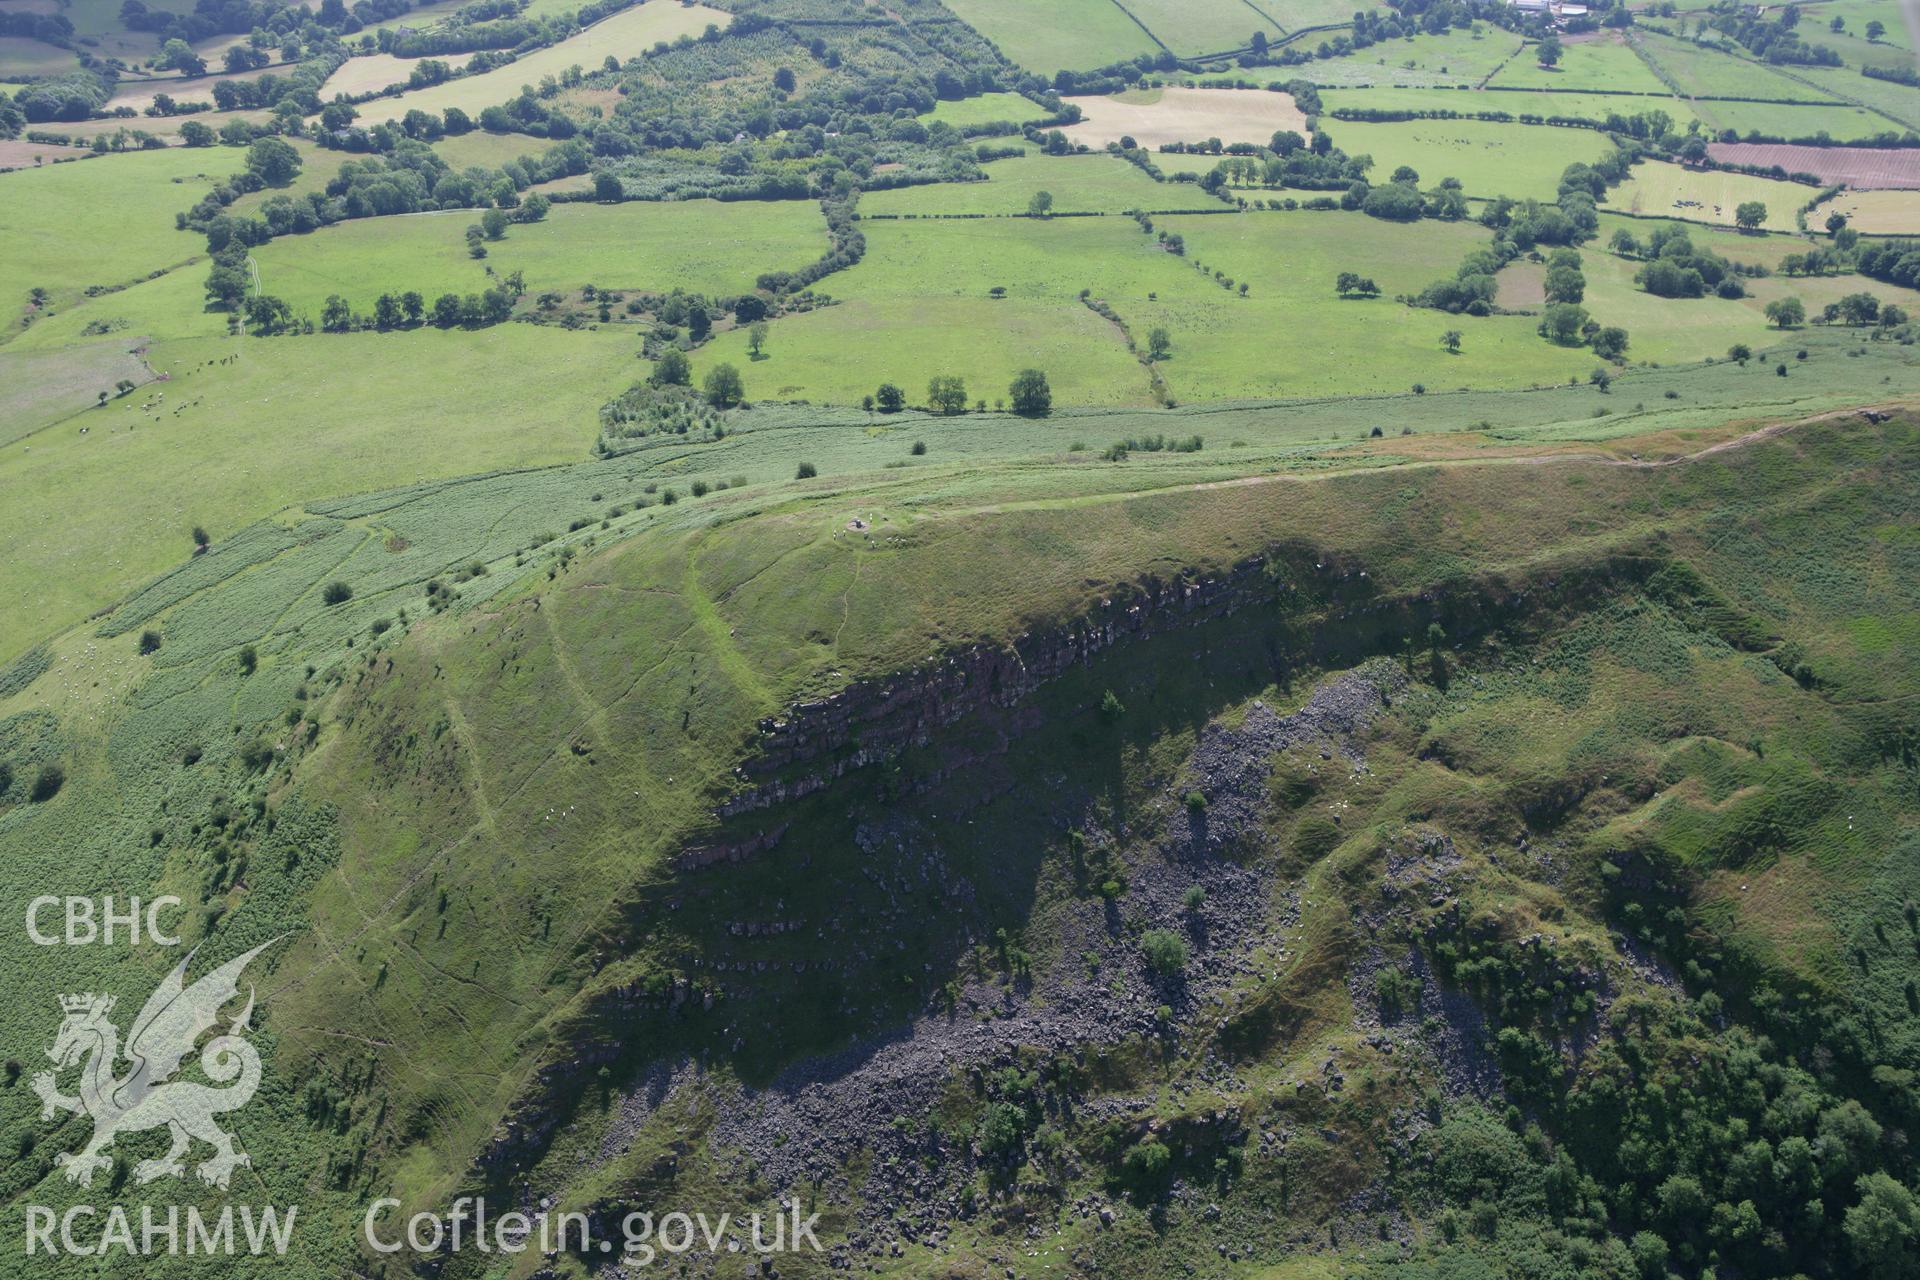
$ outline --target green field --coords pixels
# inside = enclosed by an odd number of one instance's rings
[[[1553,199],[1561,176],[1568,164],[1593,161],[1613,150],[1608,136],[1595,130],[1463,120],[1423,120],[1389,123],[1372,123],[1331,120],[1324,123],[1336,144],[1351,155],[1371,155],[1375,163],[1369,177],[1383,183],[1401,164],[1416,168],[1424,187],[1434,186],[1444,177],[1457,177],[1471,196]]]
[[[872,223],[867,259],[837,279],[838,306],[774,323],[763,360],[748,361],[740,333],[717,340],[703,355],[737,363],[754,398],[854,402],[888,379],[917,397],[933,374],[961,373],[976,396],[995,398],[1024,363],[1046,368],[1060,403],[1143,404],[1149,388],[1117,330],[1073,301],[1083,288],[1113,307],[1141,341],[1154,326],[1169,328],[1175,355],[1160,368],[1175,398],[1189,400],[1404,391],[1416,381],[1439,387],[1551,383],[1574,371],[1580,356],[1541,343],[1530,320],[1496,317],[1476,321],[1409,309],[1387,300],[1340,301],[1331,285],[1341,269],[1372,274],[1387,294],[1416,290],[1452,272],[1465,250],[1485,235],[1477,226],[1394,225],[1356,214],[1273,214],[1157,217],[1156,225],[1188,239],[1185,259],[1162,252],[1130,222],[1119,218]],[[1468,333],[1467,351],[1450,357],[1437,342],[1449,326]],[[1345,343],[1363,343],[1371,358],[1358,364],[1329,358]],[[1211,278],[1214,268],[1251,287],[1244,299]],[[969,334],[964,358],[950,340],[959,331]],[[1009,289],[1002,302],[984,297],[993,284]]]
[[[1491,79],[1491,85],[1512,89],[1599,90],[1665,95],[1671,91],[1625,42],[1610,33],[1565,42],[1561,60],[1552,68],[1540,65],[1530,49],[1513,58]]]
[[[1611,114],[1627,116],[1655,111],[1665,111],[1681,132],[1709,103],[1690,104],[1677,98],[1630,95],[1611,95],[1530,91],[1470,91],[1427,88],[1375,88],[1363,90],[1330,88],[1321,94],[1328,111],[1343,107],[1415,111],[1451,111],[1466,115],[1489,112],[1604,121]]]
[[[1879,112],[1884,119],[1882,131],[1920,130],[1920,89],[1882,80],[1867,78],[1853,68],[1796,67],[1791,70],[1795,77],[1834,96],[1862,104]]]
[[[1045,109],[1030,99],[1016,93],[996,92],[955,100],[943,100],[930,112],[920,117],[930,122],[943,122],[962,129],[1002,123],[1015,125],[1045,118],[1047,113]]]
[[[1063,157],[1029,156],[998,161],[984,167],[988,181],[909,187],[877,192],[861,200],[861,215],[924,216],[938,214],[1025,214],[1038,191],[1051,193],[1054,213],[1100,212],[1119,213],[1134,209],[1185,208],[1206,207],[1212,199],[1191,186],[1157,183],[1134,164],[1108,155]]]
[[[1682,91],[1693,96],[1779,99],[1797,101],[1819,100],[1832,97],[1750,59],[1649,30],[1634,37],[1645,54],[1679,85]],[[1825,32],[1808,36],[1817,43],[1823,40]],[[1748,104],[1726,104],[1736,111]]]
[[[601,21],[559,43],[535,50],[505,66],[476,76],[458,78],[439,85],[374,100],[360,107],[362,124],[401,119],[409,110],[417,109],[436,114],[455,106],[475,116],[487,107],[502,104],[518,95],[524,85],[538,85],[544,76],[557,76],[577,65],[586,70],[597,70],[609,55],[624,60],[639,56],[661,41],[672,41],[683,35],[699,35],[709,25],[725,26],[730,19],[724,12],[699,5],[686,6],[669,0],[649,0]]]
[[[1160,47],[1110,0],[955,0],[948,8],[998,46],[1007,59],[1048,78],[1061,69],[1087,69],[1107,65],[1144,53],[1157,53]]]
[[[292,502],[384,485],[581,458],[595,437],[598,406],[633,376],[631,343],[618,336],[513,324],[472,332],[334,335],[266,340],[187,340],[155,343],[146,359],[166,380],[0,449],[0,486],[17,497],[0,506],[0,534],[16,551],[0,569],[0,588],[15,604],[0,623],[0,651],[11,653],[58,630],[180,560],[195,523],[221,537]],[[516,411],[503,412],[502,389],[509,386]]]
[[[1521,37],[1490,25],[1480,24],[1470,29],[1453,29],[1442,35],[1422,35],[1389,41],[1339,58],[1318,59],[1298,69],[1298,74],[1317,85],[1331,87],[1453,85],[1477,85],[1522,50]]]
[[[1628,180],[1608,190],[1604,206],[1625,212],[1733,227],[1736,205],[1757,199],[1767,206],[1764,230],[1797,231],[1796,211],[1818,194],[1819,188],[1780,180],[1756,177],[1729,171],[1695,171],[1676,164],[1652,160],[1636,166]]]
[[[178,149],[120,154],[0,174],[0,279],[6,280],[5,325],[10,330],[20,323],[31,287],[48,289],[54,312],[69,307],[86,287],[124,285],[202,253],[202,236],[174,229],[174,214],[192,205],[219,179],[240,168],[239,152],[222,149],[188,151]]]
[[[77,69],[79,64],[73,53],[69,50],[24,37],[0,36],[0,79],[22,80],[53,76]]]
[[[827,240],[817,205],[805,201],[777,203],[691,201],[670,203],[561,204],[542,223],[512,226],[481,261],[470,257],[464,234],[473,217],[469,210],[349,221],[302,236],[283,237],[255,252],[262,290],[317,318],[327,295],[339,293],[362,312],[369,312],[379,293],[418,290],[430,299],[443,292],[479,292],[514,270],[523,271],[528,293],[575,290],[586,285],[665,292],[675,288],[716,295],[747,291],[762,272],[802,267],[824,252]]]
[[[1256,30],[1273,39],[1283,29],[1257,5],[1240,0],[1124,0],[1124,8],[1177,55],[1195,56],[1245,48]]]

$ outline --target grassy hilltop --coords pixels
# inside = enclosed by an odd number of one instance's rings
[[[116,996],[121,1030],[184,950],[48,946],[0,929],[0,1197],[20,1222],[33,1207],[300,1205],[287,1257],[4,1256],[0,1275],[609,1276],[618,1254],[382,1254],[360,1237],[369,1204],[444,1217],[461,1198],[580,1213],[615,1236],[626,1212],[818,1210],[825,1253],[780,1255],[775,1275],[1218,1277],[1234,1280],[1909,1276],[1919,1265],[1920,880],[1918,247],[1920,114],[1903,21],[1884,0],[1823,0],[1777,13],[1608,4],[1555,22],[1485,0],[1345,8],[1290,0],[902,0],[280,5],[239,9],[92,3],[7,17],[0,35],[0,538],[0,898],[17,924],[36,895],[174,897],[195,975],[252,948],[260,1095],[230,1118],[245,1164],[225,1189],[151,1173],[165,1136],[127,1132],[90,1188],[63,1174],[93,1122],[44,1116],[35,1081],[70,992]],[[726,1245],[654,1262],[670,1274],[739,1274]]]

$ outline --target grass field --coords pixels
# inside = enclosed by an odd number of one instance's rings
[[[1670,90],[1624,41],[1610,33],[1566,42],[1560,62],[1552,68],[1541,66],[1530,48],[1508,62],[1490,81],[1492,85],[1508,88],[1623,91],[1666,95]]]
[[[1170,329],[1175,355],[1160,369],[1178,400],[1404,391],[1415,381],[1439,387],[1552,383],[1572,372],[1580,357],[1546,346],[1525,318],[1455,319],[1385,301],[1342,302],[1331,287],[1341,269],[1372,274],[1387,294],[1416,290],[1451,271],[1484,232],[1472,225],[1394,225],[1356,214],[1300,213],[1162,217],[1155,225],[1187,237],[1187,257],[1165,254],[1129,222],[1118,218],[871,223],[867,259],[837,279],[838,306],[774,323],[764,360],[748,361],[740,334],[718,339],[696,364],[729,359],[742,370],[750,396],[848,403],[891,379],[917,399],[930,375],[957,372],[979,396],[999,397],[1016,369],[1030,363],[1048,370],[1058,403],[1141,404],[1148,386],[1117,330],[1077,302],[1082,288],[1114,308],[1140,341],[1157,325]],[[1439,348],[1439,334],[1451,326],[1468,332],[1468,351],[1453,357]],[[1246,299],[1212,279],[1215,268],[1252,286]],[[1339,359],[1338,350],[1368,349],[1364,363]],[[984,299],[991,285],[1007,286],[1004,302]],[[960,331],[969,335],[964,356],[951,341]],[[869,340],[884,326],[886,342]]]
[[[0,535],[15,552],[0,565],[0,590],[16,604],[0,620],[0,651],[11,652],[62,627],[181,559],[192,524],[204,524],[219,539],[291,502],[424,479],[581,458],[595,437],[598,405],[632,379],[632,344],[623,337],[518,324],[473,332],[343,335],[240,341],[221,339],[158,343],[147,359],[167,380],[0,449],[0,488],[15,496],[0,506]],[[521,409],[503,413],[503,394]]]
[[[1818,100],[1831,97],[1755,61],[1651,30],[1634,35],[1644,53],[1676,82],[1685,93],[1696,96],[1784,99],[1798,101]],[[1737,113],[1749,104],[1725,104],[1726,108]],[[1825,35],[1807,37],[1816,42]]]
[[[1639,217],[1628,217],[1602,209],[1596,239],[1590,243],[1596,252],[1604,248],[1617,229],[1623,229],[1642,242],[1656,229],[1664,227],[1684,230],[1695,245],[1712,251],[1732,261],[1775,268],[1785,254],[1804,251],[1809,241],[1798,234],[1755,235],[1678,219]]]
[[[1108,65],[1140,54],[1158,52],[1160,47],[1110,0],[955,0],[947,7],[999,47],[1004,55],[1024,67],[1049,78],[1060,69],[1079,70]]]
[[[22,350],[16,347],[0,348],[0,380],[7,388],[6,414],[0,418],[0,447],[4,447],[66,417],[96,405],[98,392],[113,389],[122,379],[143,385],[153,377],[142,360],[119,344],[93,344],[87,347],[45,351]]]
[[[125,284],[201,253],[204,241],[199,235],[174,229],[174,214],[194,204],[214,182],[239,168],[239,153],[224,149],[198,150],[170,149],[122,154],[10,172],[0,177],[0,280],[6,280],[5,323],[9,330],[18,324],[29,288],[47,288],[56,311],[70,305],[86,287]]]
[[[1767,218],[1763,225],[1766,230],[1796,231],[1795,211],[1818,193],[1818,189],[1800,184],[1725,171],[1700,171],[1658,160],[1636,165],[1627,181],[1607,191],[1605,207],[1636,213],[1732,227],[1736,205],[1757,199],[1767,206]]]
[[[1388,88],[1359,89],[1327,89],[1321,94],[1327,109],[1371,107],[1384,110],[1451,111],[1467,114],[1491,112],[1604,121],[1610,113],[1626,116],[1657,110],[1666,112],[1683,133],[1688,122],[1699,117],[1698,108],[1676,98],[1629,95],[1611,95],[1533,91],[1473,91],[1427,88]]]
[[[384,53],[361,54],[348,59],[324,82],[319,91],[322,101],[330,101],[337,95],[356,96],[380,91],[394,85],[404,85],[420,59],[403,58]],[[437,55],[437,60],[457,69],[465,66],[474,57],[472,53]]]
[[[1764,136],[1791,138],[1814,137],[1823,132],[1838,141],[1866,138],[1901,129],[1898,125],[1879,114],[1858,106],[1837,102],[1830,106],[1759,103],[1737,103],[1697,100],[1692,107],[1704,125],[1717,134],[1730,128],[1743,137],[1754,131]]]
[[[1055,213],[1095,212],[1116,213],[1137,209],[1205,207],[1212,199],[1191,186],[1157,183],[1132,163],[1106,155],[1064,157],[1029,156],[993,162],[983,168],[989,181],[909,187],[876,192],[861,199],[860,215],[1010,214],[1027,212],[1032,197],[1041,190],[1051,193]]]
[[[469,256],[464,236],[471,210],[349,221],[302,236],[283,237],[255,252],[262,290],[317,318],[327,296],[336,292],[367,313],[380,293],[418,290],[430,299],[444,292],[478,292],[515,269],[523,271],[528,293],[575,290],[588,283],[610,288],[666,291],[676,287],[716,296],[747,291],[761,272],[805,266],[827,248],[824,223],[814,202],[690,202],[557,205],[542,223],[513,226],[482,261]]]
[[[1889,190],[1853,191],[1848,190],[1823,206],[1810,217],[1810,223],[1818,225],[1830,212],[1837,211],[1848,215],[1854,228],[1868,234],[1906,235],[1920,234],[1920,190]]]
[[[1868,78],[1851,68],[1796,67],[1791,70],[1793,75],[1832,95],[1863,104],[1881,113],[1889,122],[1883,125],[1883,130],[1898,131],[1902,128],[1920,130],[1920,90],[1896,83]]]
[[[1521,37],[1484,23],[1469,29],[1453,29],[1442,35],[1424,35],[1388,41],[1339,58],[1315,60],[1296,70],[1302,77],[1320,86],[1477,85],[1522,49]]]
[[[1913,48],[1909,28],[1897,0],[1816,0],[1803,7],[1803,16],[1822,32],[1834,16],[1843,17],[1847,30],[1863,38],[1867,22],[1878,19],[1883,25],[1886,33],[1881,37],[1882,42],[1900,48]]]
[[[1046,110],[1030,99],[1016,93],[995,92],[957,100],[943,100],[930,112],[920,117],[929,122],[943,122],[962,129],[1000,123],[1018,124],[1046,118]]]
[[[495,70],[368,103],[360,108],[362,125],[399,119],[412,109],[438,114],[448,107],[458,107],[475,116],[487,107],[501,104],[517,96],[523,85],[537,85],[546,75],[558,76],[574,65],[596,70],[608,55],[624,60],[640,55],[660,41],[672,41],[683,35],[699,35],[709,25],[725,26],[731,19],[725,12],[699,5],[687,6],[668,0],[650,0],[619,12],[557,44],[540,49]]]
[[[1244,0],[1124,0],[1125,8],[1176,54],[1192,56],[1246,48],[1255,30],[1273,39],[1281,33],[1280,24],[1265,16],[1257,4],[1250,5]]]
[[[1369,176],[1375,182],[1386,181],[1399,165],[1410,165],[1420,173],[1423,186],[1433,186],[1443,177],[1458,177],[1470,196],[1554,199],[1561,173],[1571,163],[1596,160],[1613,149],[1607,136],[1595,130],[1460,120],[1421,120],[1391,123],[1334,121],[1323,122],[1326,130],[1348,155],[1371,155],[1376,163]]]
[[[213,90],[215,85],[224,82],[237,83],[250,82],[267,75],[285,76],[286,68],[281,65],[248,71],[189,77],[166,77],[157,79],[120,82],[106,106],[106,110],[113,111],[123,107],[140,112],[151,106],[159,95],[166,94],[181,103],[214,103]],[[127,122],[138,127],[140,122]]]
[[[79,68],[78,61],[72,51],[24,37],[0,36],[0,78],[11,80],[26,80],[56,75]]]
[[[1263,89],[1213,89],[1169,87],[1162,89],[1135,91],[1113,97],[1075,98],[1086,119],[1062,130],[1071,140],[1098,148],[1130,136],[1142,147],[1154,148],[1175,142],[1202,142],[1215,137],[1226,143],[1245,142],[1263,145],[1279,130],[1305,131],[1305,121],[1290,95]]]
[[[537,158],[552,145],[547,141],[516,134],[493,134],[477,129],[464,134],[444,137],[433,144],[434,151],[456,169],[476,166],[496,170],[508,163],[524,158]],[[336,163],[330,169],[329,176],[339,168]]]

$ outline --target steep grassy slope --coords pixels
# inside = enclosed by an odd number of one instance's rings
[[[1785,980],[1835,999],[1852,980],[1829,962],[1877,895],[1878,852],[1905,821],[1898,760],[1863,697],[1899,698],[1911,680],[1899,620],[1912,614],[1912,426],[1845,418],[1671,467],[1620,465],[1674,438],[1543,460],[1472,434],[1245,458],[1143,454],[1127,465],[1058,458],[986,471],[962,460],[686,497],[684,447],[323,504],[235,536],[8,675],[7,758],[15,764],[0,831],[8,893],[108,884],[187,897],[186,933],[220,956],[293,928],[261,991],[275,1101],[240,1132],[257,1157],[252,1194],[310,1205],[295,1268],[324,1275],[349,1265],[357,1207],[377,1193],[432,1207],[474,1178],[594,1206],[672,1193],[738,1206],[765,1203],[815,1159],[834,1229],[874,1238],[872,1213],[932,1203],[909,1180],[841,1181],[868,1159],[939,1157],[992,1213],[954,1239],[984,1266],[991,1214],[1030,1212],[1075,1188],[1115,1204],[1147,1118],[1180,1135],[1180,1180],[1276,1218],[1238,1244],[1271,1261],[1351,1193],[1374,1186],[1417,1219],[1416,1188],[1391,1181],[1376,1138],[1435,1076],[1387,1064],[1351,1021],[1391,848],[1432,828],[1462,862],[1456,892],[1518,916],[1486,936],[1515,940],[1556,909],[1568,943],[1605,956],[1603,860],[1630,847]],[[899,1070],[904,1130],[842,1126],[853,1147],[794,1142],[767,1129],[670,1136],[625,1091],[643,1073],[698,1062],[693,1096],[732,1097],[812,1055],[856,1046],[854,1058],[799,1067],[813,1083],[863,1089],[875,1038],[946,1022],[1007,1021],[978,1065],[998,1072],[1026,1038],[1092,1073],[973,1091],[917,1067]],[[104,951],[61,966],[9,936],[8,1044],[43,1041],[55,989],[145,990],[153,961]],[[1113,1121],[1059,1126],[1040,1187],[971,1139],[991,1105],[1043,1107],[1048,1089]],[[1117,1237],[1080,1218],[1046,1244],[1148,1271],[1195,1240],[1185,1208],[1157,1235],[1129,1208]],[[50,1162],[78,1133],[40,1126],[30,1093],[0,1089],[0,1130],[38,1142],[8,1170],[7,1195],[72,1196]],[[1146,929],[1188,929],[1186,887],[1212,894],[1216,940],[1188,931],[1191,985],[1138,968]],[[1300,779],[1224,767],[1235,732],[1291,744]],[[1815,875],[1831,900],[1813,935],[1784,933],[1776,905]],[[1203,1115],[1286,1111],[1290,1152]],[[1553,844],[1547,867],[1503,855],[1515,822]],[[1329,1054],[1363,1089],[1299,1093]],[[1715,824],[1753,824],[1777,833],[1733,859]],[[54,760],[67,777],[51,800],[26,802],[27,781]]]

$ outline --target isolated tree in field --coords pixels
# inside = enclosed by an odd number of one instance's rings
[[[1878,320],[1881,328],[1895,328],[1907,325],[1910,317],[1904,308],[1894,304],[1886,304],[1880,307]]]
[[[1782,329],[1798,327],[1805,322],[1806,314],[1804,304],[1798,297],[1787,297],[1767,303],[1763,311],[1767,320]]]
[[[165,41],[159,54],[153,61],[153,65],[159,70],[176,70],[186,77],[200,76],[206,73],[206,62],[183,40],[176,38]]]
[[[503,238],[510,223],[510,215],[506,209],[495,207],[486,210],[482,215],[481,225],[486,239],[497,241]]]
[[[1028,208],[1029,216],[1036,218],[1046,218],[1050,216],[1053,207],[1054,199],[1049,191],[1042,190],[1037,192],[1031,197]]]
[[[671,348],[662,353],[655,363],[651,379],[656,386],[688,386],[691,380],[691,366],[686,354],[676,349]]]
[[[940,375],[930,379],[928,390],[928,403],[930,408],[944,415],[957,415],[965,412],[968,397],[964,380],[957,375]]]
[[[1379,287],[1370,279],[1351,272],[1340,272],[1336,279],[1336,289],[1340,296],[1345,297],[1357,296],[1364,297],[1373,297],[1379,294]]]
[[[707,400],[714,408],[729,408],[739,403],[744,395],[744,387],[738,370],[731,363],[721,363],[713,367],[706,376],[703,385]]]
[[[543,194],[537,192],[530,195],[513,213],[513,220],[524,223],[534,223],[543,220],[550,210],[551,200]]]
[[[1009,400],[1014,412],[1026,416],[1043,416],[1051,411],[1051,389],[1044,371],[1029,368],[1021,371],[1010,385]]]
[[[1449,353],[1458,353],[1461,348],[1463,336],[1460,330],[1450,329],[1444,332],[1441,338],[1441,343]]]
[[[1556,36],[1549,35],[1540,41],[1536,50],[1537,61],[1540,65],[1548,67],[1556,66],[1561,59],[1563,52],[1561,43]]]
[[[791,68],[783,66],[778,68],[774,74],[773,81],[775,88],[783,93],[792,93],[797,86],[797,77]]]
[[[1577,266],[1570,266],[1563,263],[1557,263],[1548,267],[1544,284],[1544,297],[1548,302],[1577,304],[1584,300],[1585,277]]]
[[[1836,235],[1848,225],[1848,218],[1846,214],[1837,211],[1829,214],[1825,221],[1826,230],[1832,235]]]
[[[191,537],[197,553],[203,553],[210,545],[210,537],[205,527],[196,525],[191,529]]]
[[[1736,224],[1743,230],[1751,231],[1759,229],[1767,219],[1768,211],[1764,203],[1758,200],[1742,202],[1737,205],[1734,213]]]
[[[748,347],[751,357],[755,359],[760,359],[768,334],[768,325],[763,321],[756,321],[748,329]]]
[[[1608,326],[1597,329],[1590,338],[1590,345],[1595,354],[1603,358],[1616,361],[1622,360],[1629,346],[1629,334],[1624,328],[1616,326]]]
[[[1873,41],[1879,40],[1885,33],[1886,28],[1882,22],[1876,19],[1868,22],[1865,28],[1865,33],[1868,40]]]
[[[1569,346],[1580,345],[1584,338],[1584,328],[1588,321],[1588,313],[1580,306],[1569,303],[1550,303],[1545,307],[1538,329],[1539,334],[1558,345]]]
[[[875,404],[882,413],[894,413],[899,411],[905,406],[905,392],[895,384],[883,383],[876,389]]]
[[[602,202],[617,202],[623,198],[624,188],[619,178],[611,173],[603,171],[596,175],[594,187],[596,199]]]
[[[291,182],[301,171],[300,155],[290,144],[279,138],[267,137],[255,140],[248,148],[246,163],[247,170],[269,186],[284,186]]]
[[[1155,327],[1150,331],[1148,341],[1150,359],[1158,361],[1168,359],[1172,351],[1172,343],[1169,331],[1163,327]]]
[[[323,587],[322,596],[323,603],[332,606],[339,605],[351,599],[353,592],[352,587],[346,582],[337,580],[328,583]]]
[[[814,478],[818,475],[817,467],[812,462],[801,462],[796,469],[796,479],[804,480]]]
[[[1626,228],[1618,228],[1613,234],[1609,243],[1610,250],[1617,255],[1630,257],[1639,255],[1640,245],[1636,238]]]
[[[1728,351],[1728,358],[1743,366],[1752,358],[1752,350],[1747,344],[1741,343],[1731,345]]]

